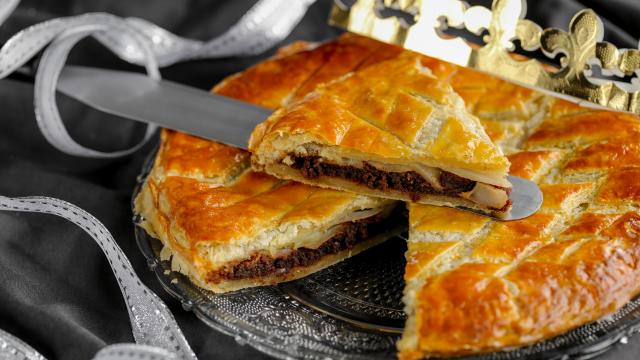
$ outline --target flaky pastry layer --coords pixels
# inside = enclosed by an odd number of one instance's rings
[[[189,142],[186,135],[164,129],[158,155],[151,173],[146,180],[136,201],[137,210],[145,219],[145,227],[162,241],[167,249],[174,255],[179,269],[191,276],[197,284],[218,292],[251,284],[258,285],[296,278],[316,269],[318,263],[329,264],[379,242],[382,234],[387,235],[402,228],[402,218],[391,218],[396,202],[314,187],[290,181],[284,181],[250,170],[246,152],[223,145],[194,138]]]
[[[328,171],[314,178],[304,169],[296,168],[297,158],[316,157],[321,161],[316,167],[330,165],[360,169],[372,164],[407,169],[403,172],[391,171],[387,174],[378,174],[390,180],[378,187],[364,181],[371,174],[351,175],[349,186],[335,188],[433,204],[438,197],[461,198],[473,204],[473,208],[490,212],[505,212],[509,209],[508,191],[511,185],[506,179],[509,162],[500,149],[491,142],[478,119],[467,112],[461,99],[446,82],[439,80],[430,69],[423,66],[420,55],[407,52],[396,57],[347,74],[331,82],[320,86],[300,100],[280,109],[254,130],[250,142],[253,163],[256,169],[269,172],[278,177],[284,177],[286,172],[276,172],[279,167],[288,166],[298,170],[302,176],[296,176],[295,180],[332,187],[333,183],[329,178],[346,178],[341,169]],[[445,172],[482,184],[474,190],[475,182],[457,192],[447,188],[448,183],[439,178],[439,172]],[[408,189],[399,182],[411,183],[422,182],[422,186]],[[387,184],[396,187],[388,191]],[[419,176],[414,180],[401,178],[414,177]]]

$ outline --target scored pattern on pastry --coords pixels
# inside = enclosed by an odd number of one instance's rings
[[[527,115],[496,116],[499,122],[525,122],[526,133],[513,142],[520,146],[510,149],[511,173],[538,182],[545,197],[540,212],[526,219],[510,222],[489,222],[485,225],[466,232],[462,239],[457,229],[421,221],[414,213],[459,211],[415,204],[410,205],[410,231],[407,258],[413,279],[407,282],[404,298],[409,319],[399,346],[401,359],[417,359],[425,356],[456,355],[491,351],[528,344],[556,335],[614,311],[638,292],[640,276],[640,213],[636,210],[640,202],[640,186],[636,180],[640,174],[639,152],[636,142],[640,121],[633,115],[585,109],[566,102],[547,98],[537,102],[545,109],[541,115],[523,111]],[[446,250],[425,245],[451,243]]]
[[[351,72],[333,81],[320,85],[300,100],[278,110],[263,123],[257,126],[251,137],[250,146],[254,168],[281,178],[291,179],[314,185],[395,199],[442,205],[457,205],[492,213],[505,213],[509,210],[508,193],[510,185],[506,178],[509,161],[487,135],[479,120],[466,111],[462,101],[447,82],[436,77],[423,63],[420,55],[407,52],[395,57]]]
[[[409,214],[410,238],[408,243],[404,298],[408,319],[399,347],[401,360],[492,351],[524,345],[549,338],[613,312],[638,293],[640,281],[640,197],[638,136],[640,124],[635,116],[588,109],[423,56],[420,61],[438,78],[448,81],[486,128],[488,135],[509,155],[511,173],[539,183],[545,195],[544,207],[533,217],[515,222],[499,223],[478,215],[449,208],[411,204]],[[283,106],[305,95],[304,84],[318,83],[368,66],[396,57],[405,51],[399,48],[346,34],[336,40],[320,46],[298,43],[282,50],[272,59],[225,80],[215,88],[220,93],[272,107]],[[174,171],[189,171],[199,180],[214,173],[216,163],[192,166],[174,165]],[[350,59],[338,71],[336,58],[327,66],[332,56]],[[349,54],[349,49],[360,52],[362,47],[371,47],[367,54]],[[241,156],[235,161],[242,169],[246,160]],[[231,170],[228,176],[235,177],[238,170]]]

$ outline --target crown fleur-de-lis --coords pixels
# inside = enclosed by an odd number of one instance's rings
[[[479,6],[468,7],[463,1],[453,0],[336,0],[340,5],[333,8],[331,23],[344,27],[351,31],[403,46],[449,62],[483,71],[514,82],[618,110],[640,114],[640,51],[636,49],[619,49],[613,44],[602,41],[604,29],[602,22],[593,10],[582,10],[571,20],[568,31],[552,28],[544,30],[532,21],[525,19],[526,0],[494,0],[491,9]],[[472,46],[462,39],[451,35],[441,36],[442,19],[446,19],[448,26],[466,30],[477,35],[487,30],[483,45]],[[513,56],[514,43],[517,39],[524,50],[531,51],[539,49],[551,59],[561,54],[559,69],[536,60]],[[595,78],[593,70],[599,66],[605,75],[634,77],[630,83],[614,81],[610,78]],[[395,10],[381,13],[381,6]]]
[[[493,2],[492,9],[492,17],[490,25],[490,33],[487,40],[490,44],[494,43],[499,45],[504,48],[513,49],[513,39],[516,38],[516,28],[520,19],[524,18],[526,11],[526,2],[523,0],[497,0]]]

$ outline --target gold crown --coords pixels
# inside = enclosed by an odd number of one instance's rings
[[[634,74],[640,75],[640,51],[635,49],[620,49],[608,42],[603,42],[603,24],[595,12],[589,9],[583,10],[576,14],[570,22],[568,32],[555,28],[543,29],[532,21],[524,19],[526,11],[526,0],[493,0],[492,9],[480,6],[470,7],[460,0],[335,0],[330,20],[331,24],[345,28],[350,31],[402,46],[449,62],[479,70],[526,86],[549,91],[560,96],[581,100],[612,109],[640,114],[640,90]],[[533,59],[513,56],[514,40],[519,40],[522,48],[527,51],[541,50],[550,59],[561,53],[560,67],[549,66]],[[483,37],[484,45],[472,45],[459,36],[443,32],[446,26],[480,35],[486,30],[489,34]],[[600,68],[603,76],[594,76],[595,68]],[[625,82],[622,76],[632,77],[631,82]]]

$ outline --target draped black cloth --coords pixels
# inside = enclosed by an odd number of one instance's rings
[[[81,230],[65,220],[48,215],[0,212],[0,328],[22,339],[50,359],[89,359],[104,345],[133,341],[128,317],[121,294],[107,262],[94,242]],[[33,111],[33,88],[30,84],[3,79],[0,83],[0,195],[13,196],[39,195],[56,197],[73,203],[95,215],[112,233],[131,261],[141,279],[169,305],[192,347],[200,359],[258,359],[267,357],[248,346],[241,346],[231,338],[209,328],[163,291],[150,271],[135,244],[130,203],[132,190],[143,161],[153,146],[153,142],[132,156],[110,160],[84,159],[63,154],[48,144],[37,127]],[[182,36],[205,40],[221,33],[235,23],[256,1],[221,0],[141,1],[113,0],[64,0],[48,1],[24,0],[18,9],[0,29],[0,45],[23,27],[51,18],[100,11],[146,19]],[[592,7],[602,16],[606,27],[606,39],[619,46],[637,47],[640,36],[640,0],[529,0],[528,17],[544,27],[554,26],[566,29],[570,18],[582,7]],[[61,112],[72,136],[84,145],[104,151],[126,148],[140,138],[143,132],[142,125],[102,114],[59,96]],[[165,78],[205,89],[209,88],[226,75],[239,71],[269,55],[252,57],[196,61],[175,65],[161,70]],[[321,0],[313,6],[285,43],[297,39],[318,41],[334,37],[340,32],[326,25],[330,4],[330,0]],[[122,62],[94,41],[86,40],[72,51],[70,63],[138,71],[142,69]],[[636,359],[640,353],[640,335],[624,346],[618,346],[600,357],[603,359]]]

